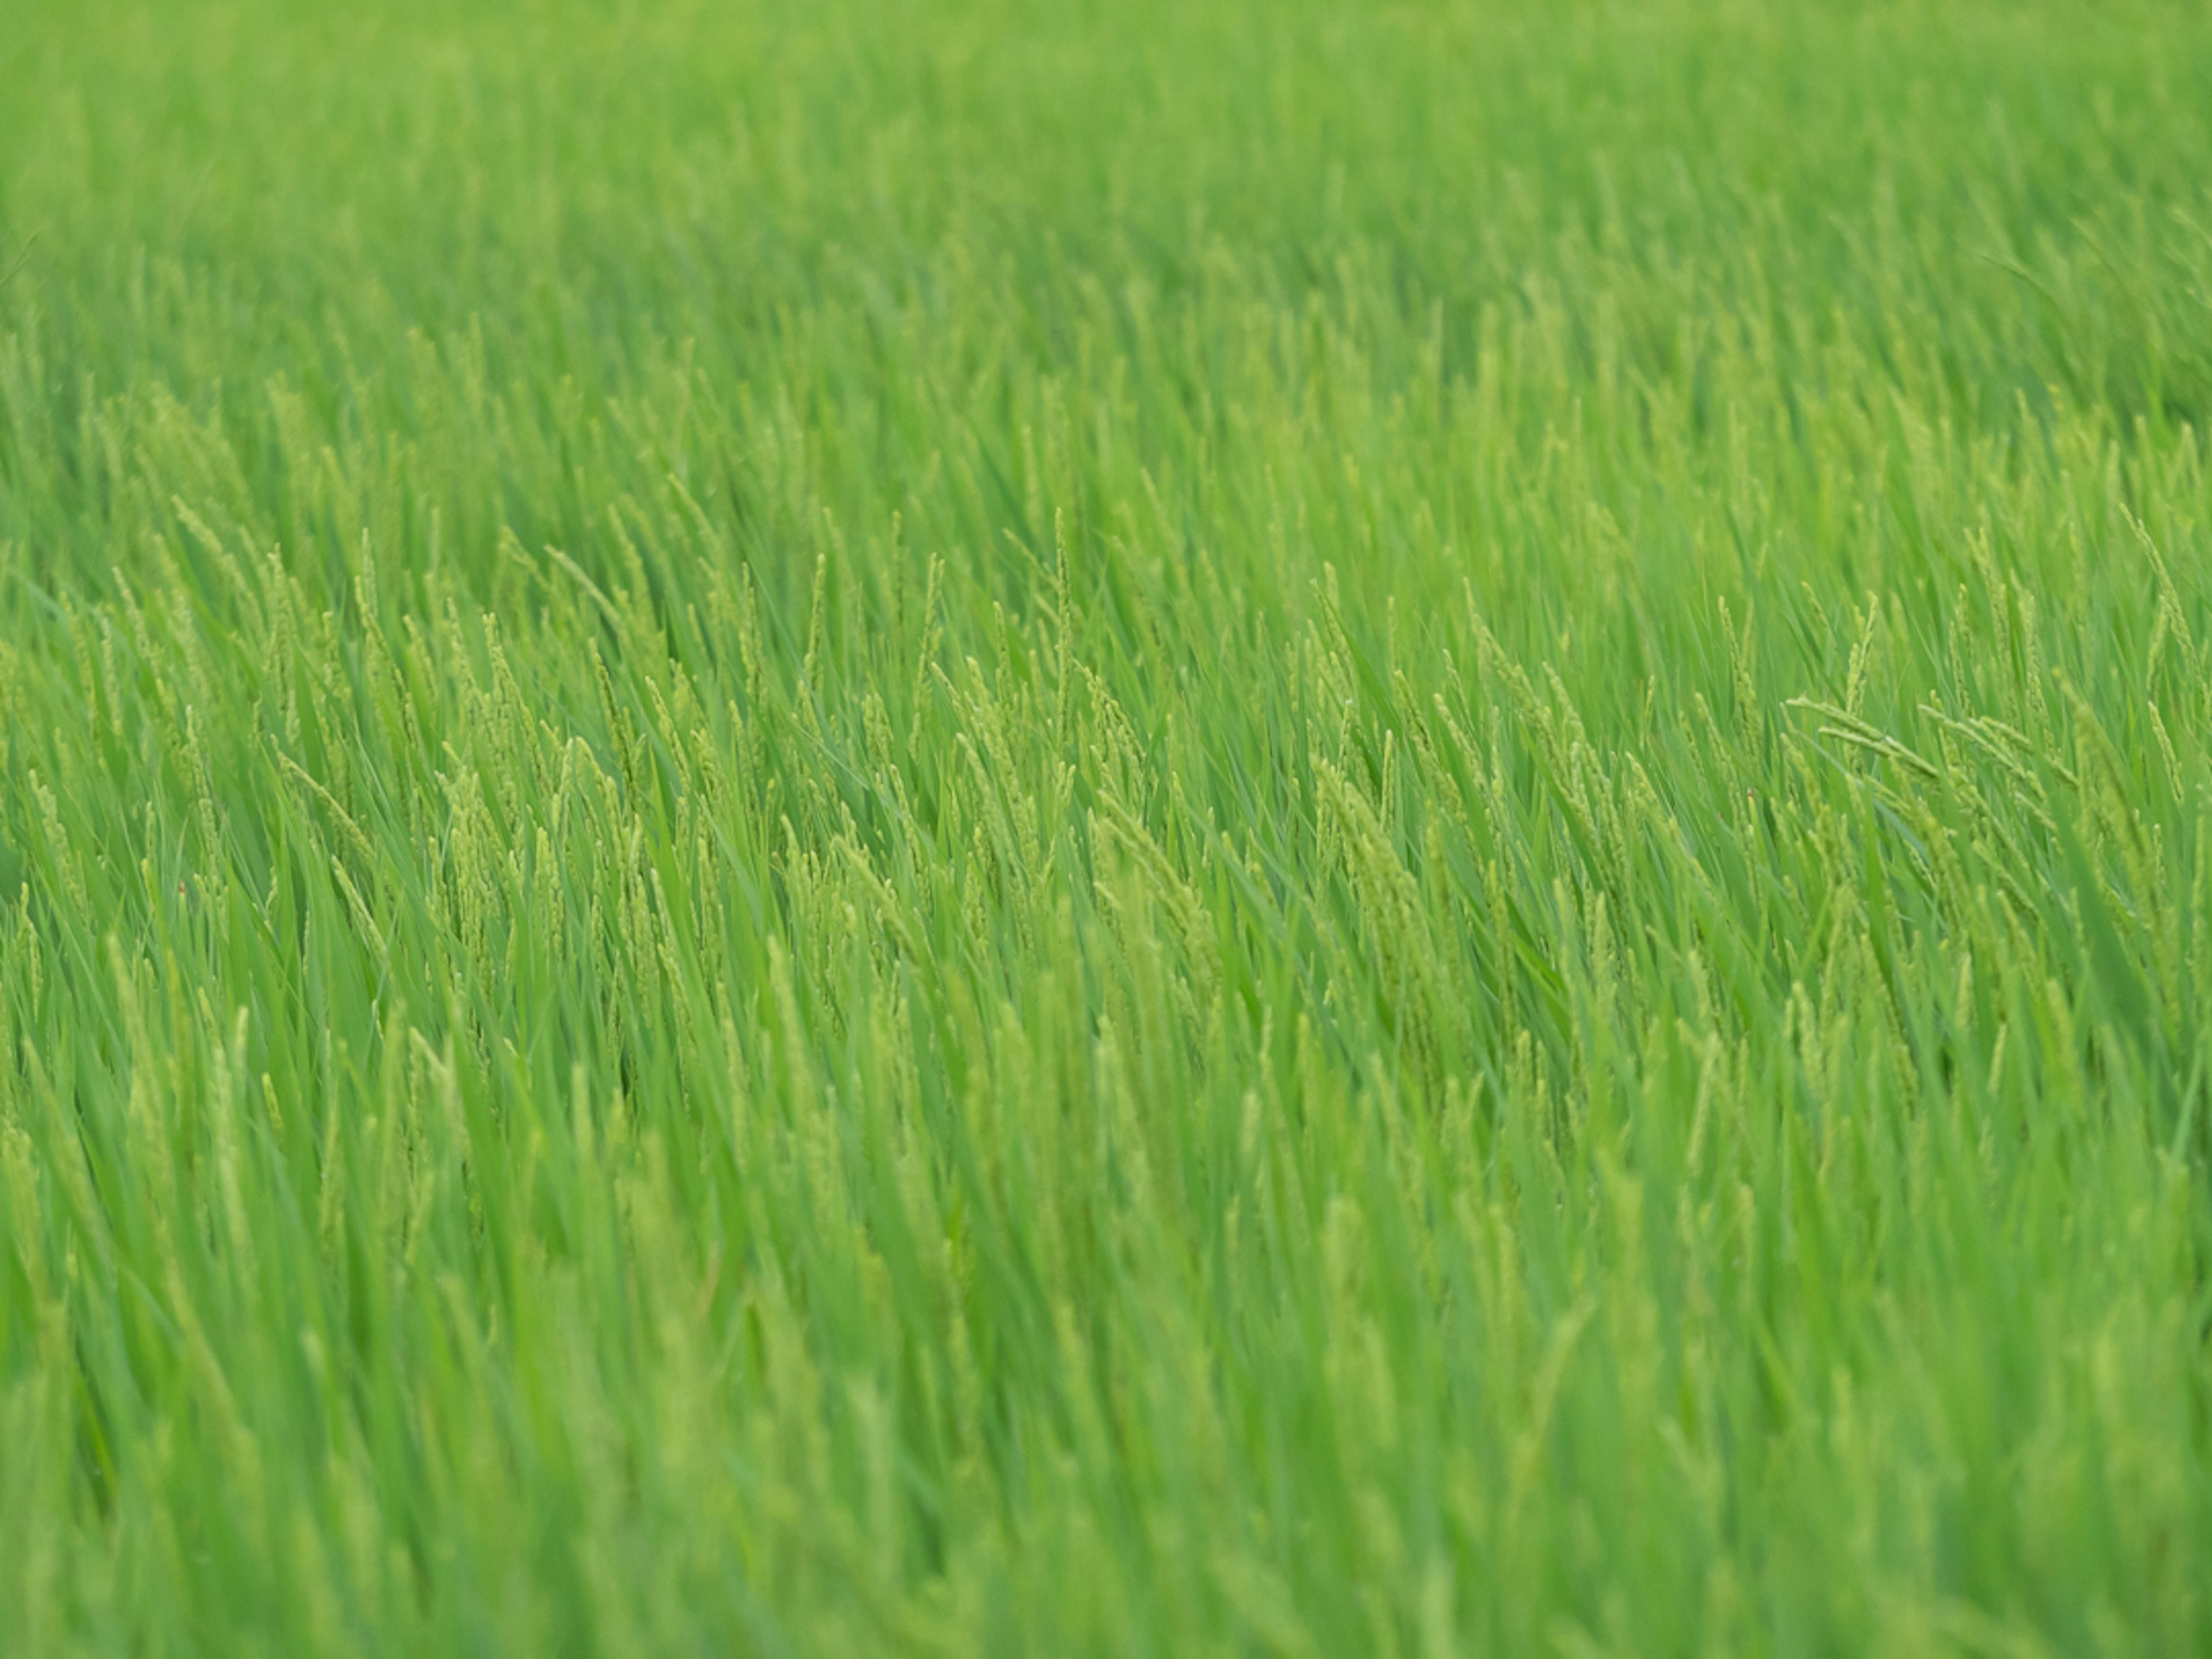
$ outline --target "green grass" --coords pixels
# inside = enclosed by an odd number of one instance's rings
[[[1103,5],[72,3],[10,0],[0,19],[0,1643],[11,1654],[2186,1655],[2212,1645],[2212,13],[2182,4]]]

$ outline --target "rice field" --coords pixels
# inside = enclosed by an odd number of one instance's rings
[[[0,1649],[11,1655],[2124,1656],[2212,1652],[2212,15],[2179,3],[1436,3],[516,0],[516,4],[9,0],[0,10]]]

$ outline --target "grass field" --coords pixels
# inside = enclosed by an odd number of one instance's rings
[[[9,1655],[2185,1655],[2212,1646],[2212,11],[2174,3],[1255,5],[1203,3],[295,4],[7,0],[0,22],[0,1650]]]

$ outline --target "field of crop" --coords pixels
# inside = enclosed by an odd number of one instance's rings
[[[0,1651],[45,1655],[2184,1655],[2212,1645],[2212,13],[2185,4],[1091,3],[11,1],[0,10]]]

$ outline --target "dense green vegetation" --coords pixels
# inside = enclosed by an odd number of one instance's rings
[[[13,1654],[2187,1654],[2212,1647],[2212,14],[2184,5],[1097,5],[8,3],[0,29],[0,1647]]]

